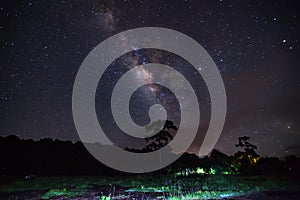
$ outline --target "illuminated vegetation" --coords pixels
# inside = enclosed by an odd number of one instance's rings
[[[59,196],[67,198],[70,197],[74,197],[79,195],[84,194],[85,190],[86,189],[77,190],[71,189],[73,190],[68,190],[67,188],[64,188],[60,189],[51,189],[47,192],[42,195],[41,198],[42,199],[48,199],[53,197],[57,197]]]
[[[135,195],[154,196],[158,199],[168,199],[172,200],[179,199],[221,199],[226,197],[246,195],[255,192],[263,191],[286,190],[292,190],[297,191],[299,184],[296,179],[292,180],[291,178],[271,176],[262,176],[250,177],[231,175],[208,175],[199,173],[187,176],[173,177],[175,176],[149,175],[150,174],[126,176],[106,177],[38,177],[30,181],[22,179],[19,179],[1,188],[0,192],[19,192],[36,191],[40,190],[42,193],[41,199],[50,199],[53,197],[60,197],[65,198],[78,196],[83,197],[89,194],[95,194],[92,199],[130,199]],[[198,168],[197,172],[202,172],[202,168]]]

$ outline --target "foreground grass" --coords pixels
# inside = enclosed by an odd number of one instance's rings
[[[125,199],[126,195],[141,193],[146,195],[149,194],[155,194],[157,199],[167,199],[171,200],[180,199],[221,199],[227,197],[245,195],[255,192],[266,191],[298,191],[299,185],[299,181],[290,177],[264,176],[244,176],[222,175],[198,176],[182,177],[178,177],[163,175],[157,175],[141,174],[143,175],[113,176],[37,176],[31,179],[19,178],[14,178],[4,184],[0,188],[0,193],[4,194],[11,193],[18,193],[32,191],[41,191],[40,199],[47,199],[60,196],[66,197],[74,197],[87,194],[92,191],[93,186],[106,186],[106,193],[98,192],[97,197],[100,199]],[[118,192],[118,187],[123,187],[122,192]]]

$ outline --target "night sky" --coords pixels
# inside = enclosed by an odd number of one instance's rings
[[[236,152],[237,137],[247,135],[251,137],[250,142],[259,146],[258,153],[262,155],[284,157],[288,155],[300,155],[300,111],[299,107],[300,97],[300,81],[298,61],[299,57],[299,19],[296,1],[202,1],[133,1],[129,0],[119,1],[79,0],[19,1],[14,0],[1,2],[0,43],[1,52],[0,57],[0,136],[15,135],[27,139],[53,138],[75,141],[79,140],[73,120],[72,111],[72,91],[77,72],[82,62],[91,50],[108,37],[126,30],[141,27],[162,27],[172,29],[188,35],[204,47],[214,60],[223,78],[227,95],[227,116],[224,129],[216,147],[223,152],[229,154]],[[98,118],[106,116],[108,111],[103,102],[109,95],[109,90],[124,72],[134,65],[154,62],[167,64],[181,71],[193,85],[198,85],[197,92],[203,94],[201,108],[201,124],[198,135],[198,139],[202,137],[210,117],[209,109],[210,105],[205,84],[195,76],[194,72],[188,69],[188,63],[177,55],[157,50],[142,51],[133,49],[132,52],[117,59],[106,73],[103,83],[98,85],[96,97],[96,106]],[[147,105],[157,101],[165,105],[170,109],[172,121],[179,122],[177,101],[167,89],[150,83],[136,92],[132,98],[132,115],[136,124],[147,125]],[[118,131],[114,124],[108,127],[113,138],[126,143],[124,138],[118,139]],[[152,79],[146,68],[141,68],[137,76]],[[190,148],[189,152],[197,152],[201,143],[196,139]],[[105,124],[110,124],[110,119],[106,118]]]

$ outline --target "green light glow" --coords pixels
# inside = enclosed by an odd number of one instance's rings
[[[188,176],[196,174],[203,175],[216,175],[217,171],[216,169],[212,168],[206,169],[199,167],[195,168],[197,169],[191,169],[187,168],[182,170],[182,171],[175,173],[175,177],[182,176]],[[222,174],[236,174],[229,171],[221,171],[223,172],[219,172]]]
[[[196,169],[196,173],[199,174],[205,174],[205,172],[203,168],[197,167]]]
[[[63,189],[52,189],[45,193],[41,196],[41,199],[49,199],[51,198],[60,196],[65,197],[74,197],[84,193],[85,192],[84,190],[82,191],[67,190],[66,188],[61,188]]]
[[[240,193],[236,193],[228,191],[229,192],[219,191],[201,191],[201,190],[193,193],[181,194],[182,195],[173,196],[166,198],[169,200],[183,200],[200,199],[219,199],[236,196],[240,196],[244,194]]]
[[[181,172],[177,172],[176,174],[175,172],[175,176],[181,176],[183,174]]]
[[[103,196],[102,195],[101,200],[111,200],[111,198],[106,196]]]
[[[216,174],[216,170],[212,168],[210,168],[209,174],[213,174],[212,175]]]

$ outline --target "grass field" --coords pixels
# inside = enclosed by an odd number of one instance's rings
[[[203,176],[199,175],[175,177],[174,176],[141,174],[143,175],[111,176],[47,176],[19,177],[1,177],[2,183],[0,189],[0,199],[103,199],[114,199],[118,200],[127,199],[167,199],[171,200],[180,199],[253,199],[257,199],[260,195],[259,199],[273,199],[272,195],[280,197],[284,199],[295,199],[294,196],[300,195],[299,187],[300,189],[299,181],[296,177],[258,176],[211,175],[207,175]]]

